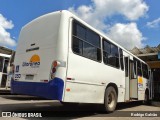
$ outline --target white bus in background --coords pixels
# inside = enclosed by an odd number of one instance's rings
[[[112,40],[71,13],[67,11],[63,10],[44,15],[32,21],[23,27],[21,31],[14,61],[15,68],[14,78],[11,83],[11,89],[12,93],[37,96],[60,101],[65,104],[70,103],[89,103],[104,104],[104,107],[107,112],[111,112],[115,110],[117,102],[123,102],[139,100],[148,100],[151,98],[149,84],[148,65]]]
[[[10,64],[11,55],[0,53],[0,90],[10,90],[10,80],[12,80],[8,78],[8,74],[9,76],[8,71]]]

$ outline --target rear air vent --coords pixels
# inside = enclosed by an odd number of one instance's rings
[[[31,48],[26,50],[26,52],[34,51],[35,50],[39,50],[39,47],[34,47],[36,48]]]

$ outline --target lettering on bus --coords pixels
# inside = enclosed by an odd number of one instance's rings
[[[21,74],[15,74],[15,78],[21,78]]]
[[[35,68],[35,67],[39,67],[40,65],[40,57],[37,55],[33,55],[30,60],[29,62],[23,62],[22,65],[24,67],[29,66]]]

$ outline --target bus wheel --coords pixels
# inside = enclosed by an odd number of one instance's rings
[[[147,104],[145,105],[149,104],[149,94],[146,90],[145,94],[143,104]]]
[[[109,112],[113,112],[115,110],[117,103],[117,94],[114,88],[114,87],[111,86],[107,88],[105,92],[105,96],[104,103],[105,111],[109,113]]]

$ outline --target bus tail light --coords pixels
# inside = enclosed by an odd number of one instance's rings
[[[55,73],[56,72],[56,68],[54,66],[52,69],[52,73]]]
[[[56,68],[59,64],[60,66],[60,62],[58,61],[54,61],[53,63],[53,67],[55,67]]]
[[[39,81],[47,83],[49,81],[47,80],[41,80]]]
[[[52,80],[55,76],[55,75],[57,68],[60,64],[60,62],[58,61],[54,61],[52,64],[50,77]]]

